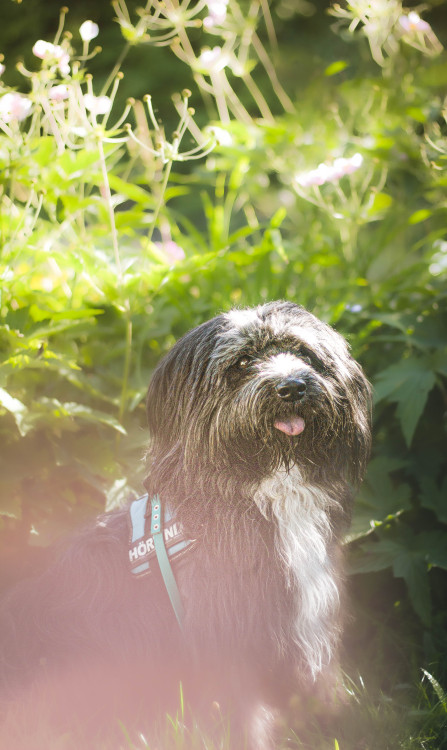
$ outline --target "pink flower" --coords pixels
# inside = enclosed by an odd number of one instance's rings
[[[416,12],[412,11],[405,15],[401,15],[399,18],[399,22],[402,27],[406,33],[420,32],[425,33],[431,31],[431,27],[427,22],[422,20]]]
[[[1,97],[0,102],[0,118],[6,123],[16,120],[17,121],[22,121],[30,114],[32,107],[32,102],[26,97],[14,92],[15,93],[10,92]]]
[[[323,163],[319,165],[317,169],[301,174],[296,177],[296,182],[303,187],[315,186],[319,186],[329,181],[333,178],[333,170],[325,164]]]
[[[177,261],[182,260],[186,257],[183,249],[176,243],[172,240],[168,240],[163,242],[156,242],[154,243],[158,248],[164,252],[169,260],[174,262]]]
[[[203,24],[206,29],[212,28],[216,25],[220,25],[226,20],[228,0],[208,0],[207,4],[208,6],[208,11],[209,15],[204,19]]]
[[[4,64],[0,62],[0,76],[5,72],[5,68],[6,69]]]
[[[338,158],[330,165],[322,163],[314,170],[299,174],[295,178],[296,183],[302,187],[319,186],[328,182],[333,182],[337,181],[346,175],[351,174],[359,169],[363,162],[363,157],[359,152],[348,158]]]
[[[61,84],[54,86],[50,89],[49,94],[49,98],[54,101],[61,102],[69,97],[69,92],[68,87],[64,84]]]
[[[331,172],[330,181],[337,180],[346,175],[351,174],[357,170],[363,164],[363,157],[360,153],[356,153],[355,155],[347,159],[345,158],[340,158],[336,159],[330,169]]]

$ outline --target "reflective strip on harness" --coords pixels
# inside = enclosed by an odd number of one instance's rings
[[[175,614],[180,627],[182,630],[184,615],[182,601],[175,577],[173,573],[164,537],[162,519],[160,496],[156,495],[152,498],[151,505],[152,510],[151,527],[151,532],[153,536],[156,554],[161,573]]]
[[[135,575],[142,575],[150,573],[151,567],[156,561],[156,554],[153,536],[151,532],[152,512],[151,504],[147,494],[131,502],[129,508],[130,534],[128,557],[131,572]],[[189,548],[194,544],[194,540],[190,540],[185,537],[181,524],[175,520],[169,509],[165,507],[164,511],[163,536],[164,544],[170,562],[174,562],[178,558]]]

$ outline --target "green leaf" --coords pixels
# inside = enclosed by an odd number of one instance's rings
[[[377,542],[370,542],[362,549],[363,553],[351,562],[351,573],[376,572],[391,567],[395,577],[404,579],[412,605],[424,624],[429,626],[431,621],[431,609],[430,592],[428,576],[429,554],[428,548],[435,540],[431,539],[431,535],[415,535],[409,527],[401,526],[395,530],[394,538],[388,538],[382,535]],[[439,549],[439,538],[435,539]],[[444,539],[444,547],[446,540],[445,534]]]
[[[348,63],[343,60],[339,60],[341,61],[336,61],[327,67],[324,72],[324,75],[329,77],[334,75],[344,70],[348,67]]]
[[[378,526],[385,522],[397,517],[403,512],[411,508],[411,489],[409,485],[402,482],[398,484],[391,478],[390,473],[404,467],[406,462],[381,456],[372,460],[369,465],[367,476],[355,504],[351,526],[345,538],[345,543],[349,543],[371,533]]]
[[[130,183],[110,173],[108,176],[110,187],[115,191],[123,195],[127,198],[143,205],[153,204],[154,200],[150,193],[139,186]]]
[[[57,409],[62,408],[61,415],[72,417],[79,419],[86,422],[90,422],[95,424],[99,422],[125,435],[126,431],[119,421],[105,412],[74,402],[59,403],[54,399],[42,399],[42,403],[44,402],[54,406]]]
[[[25,436],[30,428],[28,422],[29,412],[27,407],[19,400],[11,396],[7,391],[0,387],[0,405],[14,416],[15,421],[21,435]]]
[[[32,411],[19,401],[13,398],[2,389],[0,389],[0,397],[2,405],[14,414],[17,425],[22,436],[26,435],[33,430],[42,429],[49,429],[59,434],[63,431],[73,432],[79,430],[81,422],[96,424],[103,424],[125,435],[126,431],[117,419],[105,412],[74,402],[62,402],[57,399],[44,397],[34,403]]]
[[[447,524],[447,478],[445,478],[440,488],[437,485],[433,477],[426,476],[422,479],[421,486],[421,504],[426,508],[432,510],[440,521]]]
[[[84,148],[79,151],[74,151],[66,150],[63,154],[57,161],[56,165],[58,173],[60,174],[60,169],[62,169],[65,175],[71,179],[78,179],[83,176],[83,172],[88,168],[97,164],[100,160],[99,152],[97,148],[91,149]]]
[[[56,142],[54,137],[50,136],[41,136],[32,140],[31,145],[32,160],[41,167],[45,167],[53,160],[56,153]]]
[[[424,221],[431,216],[433,212],[428,209],[421,209],[412,214],[409,218],[408,221],[409,224],[416,224]]]
[[[363,554],[358,556],[351,563],[349,568],[350,572],[355,574],[362,573],[377,572],[392,567],[395,560],[400,550],[399,544],[392,540],[381,540],[373,542],[362,548]]]
[[[234,244],[239,240],[248,237],[258,231],[258,228],[253,228],[249,226],[245,226],[237,230],[228,237],[228,242],[230,245]]]
[[[276,251],[284,262],[288,263],[288,259],[284,247],[282,237],[280,230],[276,228],[272,228],[266,231],[266,236],[268,232],[268,238],[271,242],[272,246]]]
[[[429,626],[431,621],[431,608],[430,591],[427,570],[427,566],[423,558],[417,551],[406,550],[402,550],[396,558],[393,565],[393,573],[395,577],[403,578],[406,584],[411,602],[414,609],[424,624]]]
[[[408,107],[406,110],[406,114],[418,122],[423,123],[427,122],[427,116],[425,112],[421,108],[417,107]]]
[[[67,321],[67,327],[71,327],[75,324],[71,321],[76,321],[87,318],[92,318],[98,315],[104,314],[104,310],[91,308],[66,310],[60,312],[56,312],[52,310],[39,307],[35,304],[32,304],[29,309],[30,315],[35,322],[40,322],[44,320],[57,321]],[[61,332],[64,328],[54,326],[49,329]],[[42,336],[41,331],[44,329],[40,329],[40,333],[36,334]]]
[[[380,214],[391,206],[393,202],[393,198],[388,194],[383,192],[375,193],[372,203],[368,209],[368,215],[373,218],[375,215]]]
[[[401,525],[394,529],[392,538],[382,532],[378,532],[380,539],[376,542],[372,541],[365,544],[362,550],[363,554],[354,559],[351,566],[351,573],[375,572],[391,567],[395,577],[404,578],[412,605],[424,624],[428,626],[431,620],[431,607],[428,571],[431,566],[447,569],[447,533],[441,530],[424,532],[416,535],[409,527]]]
[[[417,536],[418,547],[426,560],[430,566],[437,567],[447,570],[447,531],[441,530],[423,532]]]
[[[434,371],[443,375],[447,377],[447,350],[445,348],[436,350],[431,357],[432,366]],[[441,341],[438,342],[441,344]]]
[[[425,357],[419,357],[413,356],[392,365],[379,373],[374,385],[376,402],[385,399],[397,403],[397,413],[407,445],[411,444],[415,429],[424,409],[429,393],[434,386],[436,381],[435,373],[431,370],[429,359]]]
[[[275,213],[272,217],[270,221],[270,226],[273,228],[279,228],[283,222],[287,215],[287,211],[284,207],[280,207]]]

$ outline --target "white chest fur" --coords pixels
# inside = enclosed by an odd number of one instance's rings
[[[271,508],[277,523],[276,548],[283,562],[289,586],[296,592],[295,640],[305,659],[314,678],[331,660],[333,648],[337,633],[339,594],[336,570],[329,554],[332,533],[328,512],[329,508],[337,504],[335,500],[315,487],[304,483],[298,467],[293,467],[290,471],[280,470],[262,482],[255,494],[254,499],[263,514]]]

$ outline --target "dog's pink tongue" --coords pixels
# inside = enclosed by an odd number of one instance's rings
[[[297,416],[285,421],[276,420],[274,426],[281,431],[291,436],[296,436],[302,433],[305,428],[305,423],[303,418]]]

